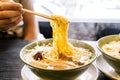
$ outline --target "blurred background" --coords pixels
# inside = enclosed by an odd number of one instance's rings
[[[61,15],[69,19],[70,23],[69,25],[68,36],[70,38],[78,39],[83,40],[96,40],[100,38],[101,37],[112,34],[119,34],[120,32],[120,0],[34,0],[34,8],[36,12],[38,12],[50,15],[53,14]],[[51,38],[52,36],[52,30],[49,23],[49,20],[39,17],[36,16],[36,18],[39,23],[40,30],[43,35],[47,38]]]

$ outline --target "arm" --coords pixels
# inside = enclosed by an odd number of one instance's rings
[[[23,32],[24,38],[26,40],[30,40],[37,39],[37,36],[39,32],[38,24],[36,20],[35,21],[35,16],[31,14],[28,13],[24,13],[23,15],[24,27],[23,31],[24,30]],[[25,9],[33,10],[33,8],[32,1],[30,0],[21,0],[21,3]]]

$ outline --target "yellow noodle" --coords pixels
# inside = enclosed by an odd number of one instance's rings
[[[51,44],[40,46],[39,45],[35,46],[35,48],[31,50],[26,50],[26,54],[28,52],[30,53],[25,55],[25,59],[29,62],[31,62],[29,63],[36,66],[36,67],[51,69],[69,69],[80,66],[81,65],[83,65],[89,62],[91,59],[90,60],[91,53],[90,51],[81,47],[77,48],[79,47],[74,47],[68,40],[68,31],[69,23],[67,19],[61,16],[53,15],[51,15],[51,18],[54,19],[50,21],[50,24],[52,28],[53,36],[52,34],[53,38],[53,43]],[[38,60],[33,57],[33,56],[38,53],[36,52],[41,52],[42,50],[42,56],[41,60],[38,55]],[[52,46],[49,46],[50,45]]]
[[[74,50],[72,49],[74,49],[72,45],[69,43],[68,38],[68,32],[67,34],[69,24],[68,20],[64,17],[55,15],[51,15],[51,18],[55,20],[51,20],[50,23],[51,26],[53,31],[52,30],[53,34],[53,52],[51,52],[52,57],[53,55],[56,56],[54,55],[59,56],[59,54],[72,55]]]

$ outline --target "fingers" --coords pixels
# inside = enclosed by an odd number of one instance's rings
[[[20,17],[15,17],[8,19],[0,20],[0,25],[1,23],[0,28],[2,30],[7,30],[12,27],[16,25],[22,20],[22,16],[18,16]]]
[[[7,11],[0,11],[0,19],[4,19],[14,17],[21,15],[22,13],[18,11],[11,11],[5,10]]]
[[[3,10],[21,10],[22,9],[22,5],[18,3],[12,2],[0,2],[0,8],[1,12]]]
[[[22,5],[18,3],[12,2],[0,2],[0,19],[10,18],[13,17],[21,15],[22,13],[21,8],[22,10]]]
[[[22,18],[21,16],[16,16],[18,17],[14,17],[7,19],[0,20],[0,24],[3,25],[12,23],[19,19],[23,19]]]
[[[0,1],[0,30],[6,30],[12,27],[13,26],[17,25],[22,19],[21,16],[22,18],[22,13],[21,8],[22,10],[22,5],[18,3],[12,2],[1,2],[4,0]]]

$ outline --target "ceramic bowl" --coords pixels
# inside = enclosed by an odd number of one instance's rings
[[[102,54],[104,59],[107,61],[110,66],[111,64],[111,68],[112,66],[116,72],[119,73],[120,73],[120,58],[117,58],[111,55],[110,55],[103,51],[102,46],[109,43],[109,42],[114,41],[120,41],[120,35],[111,35],[103,37],[98,40],[97,45],[98,49],[100,50]]]
[[[86,71],[87,68],[91,65],[94,60],[95,62],[95,60],[97,56],[93,47],[88,44],[84,42],[82,42],[78,40],[70,40],[68,41],[74,45],[72,46],[81,47],[82,47],[90,50],[92,53],[91,61],[90,62],[86,64],[73,69],[58,70],[44,69],[36,67],[35,66],[30,64],[25,60],[24,55],[27,54],[23,51],[26,49],[30,49],[34,48],[37,44],[38,43],[40,47],[43,43],[44,44],[52,43],[52,39],[44,39],[46,40],[36,41],[29,44],[24,47],[23,48],[20,52],[20,58],[28,67],[33,73],[39,77],[41,78],[39,79],[46,80],[74,80],[79,77],[82,73]]]

